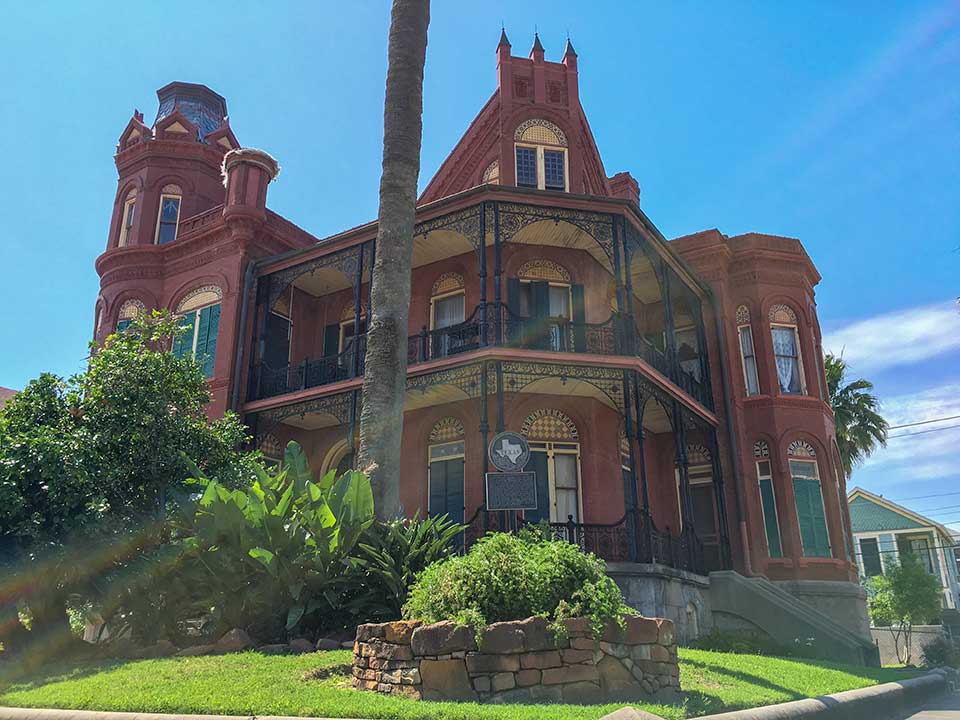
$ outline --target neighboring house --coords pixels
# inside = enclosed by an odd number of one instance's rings
[[[405,514],[446,514],[469,525],[467,542],[508,522],[546,522],[610,562],[656,563],[695,573],[700,591],[710,570],[727,569],[764,577],[832,614],[844,626],[867,615],[851,552],[846,492],[826,390],[814,289],[821,277],[798,239],[755,233],[729,237],[714,228],[668,241],[641,209],[638,182],[626,171],[608,175],[580,100],[577,56],[569,42],[560,62],[547,62],[538,39],[527,56],[514,56],[504,33],[497,48],[496,85],[481,111],[422,191],[415,220],[400,498]],[[315,472],[351,467],[357,443],[371,270],[376,251],[375,221],[319,239],[267,208],[268,186],[278,172],[277,162],[260,150],[242,149],[229,124],[225,99],[203,85],[175,82],[158,90],[159,110],[151,127],[137,111],[125,126],[114,157],[119,180],[105,252],[95,262],[101,281],[94,336],[101,340],[149,309],[170,308],[189,328],[172,351],[197,356],[210,380],[211,416],[231,409],[243,416],[264,455],[277,459],[290,439],[301,443]],[[522,435],[529,446],[533,488],[518,511],[498,511],[494,501],[511,502],[513,487],[498,497],[487,491],[488,444],[504,429]],[[300,118],[303,143],[329,141],[316,118]],[[284,113],[284,98],[264,96],[265,107]],[[313,194],[309,201],[323,208],[340,200]],[[378,137],[354,137],[356,143],[380,142]],[[375,192],[375,184],[343,193]]]
[[[918,559],[941,583],[943,590],[943,608],[956,609],[960,603],[960,589],[956,556],[954,550],[955,541],[951,532],[939,523],[882,497],[857,487],[848,495],[848,501],[860,575],[865,578],[883,574],[889,565],[898,561],[902,555],[909,554]]]
[[[0,387],[0,409],[11,399],[16,395],[18,391],[14,390],[4,387]]]

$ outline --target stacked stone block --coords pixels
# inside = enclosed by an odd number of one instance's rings
[[[588,703],[647,698],[670,700],[679,688],[679,674],[673,624],[671,620],[626,616],[624,628],[610,622],[598,640],[594,638],[588,619],[578,618],[565,621],[566,637],[556,639],[543,618],[495,623],[483,629],[478,645],[471,629],[448,621],[427,625],[412,621],[359,625],[354,647],[353,686],[362,689],[426,700],[468,700],[486,702],[545,702]]]

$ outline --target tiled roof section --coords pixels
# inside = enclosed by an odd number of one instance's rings
[[[857,497],[849,502],[849,508],[853,532],[870,532],[888,530],[901,530],[925,527],[912,519],[868,499],[864,497]]]

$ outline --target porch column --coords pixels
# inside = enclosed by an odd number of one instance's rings
[[[713,397],[709,358],[709,348],[707,342],[707,338],[701,303],[699,298],[696,294],[691,292],[696,301],[697,340],[699,347],[699,361],[702,383],[704,387],[705,397],[710,408],[713,408]]]
[[[359,390],[355,389],[351,391],[348,431],[349,435],[347,439],[347,445],[349,449],[350,465],[353,469],[358,469],[354,467],[356,449],[355,442],[358,411],[358,396]]]
[[[637,351],[636,332],[636,325],[634,315],[632,277],[631,271],[632,257],[636,249],[629,250],[625,230],[627,221],[621,217],[622,244],[624,256],[624,269],[626,304],[621,313],[625,312],[626,333],[628,341],[627,350],[628,354],[635,355]]]
[[[623,480],[624,504],[629,543],[628,551],[630,560],[635,563],[638,559],[637,498],[637,482],[634,446],[634,432],[631,402],[631,394],[630,371],[624,369],[623,375],[625,436],[628,445],[629,465],[629,478]]]
[[[675,399],[673,403],[674,425],[674,439],[680,483],[681,517],[684,530],[686,530],[692,522],[692,506],[690,500],[688,469],[688,459],[686,449],[686,433],[684,425],[683,411],[679,403]]]
[[[498,433],[505,431],[504,409],[503,388],[503,382],[502,361],[496,361],[497,395],[497,420],[496,429]]]
[[[480,206],[480,219],[479,223],[480,229],[479,264],[479,309],[478,309],[480,328],[480,345],[485,347],[488,343],[487,338],[488,332],[487,328],[486,277],[486,249],[485,245],[486,225],[486,202],[482,202]]]
[[[643,419],[644,399],[641,394],[636,372],[633,372],[634,400],[636,413],[635,438],[639,461],[639,474],[642,508],[643,534],[645,542],[645,551],[640,558],[643,561],[655,562],[656,559],[653,554],[652,522],[650,513],[644,442],[645,436],[642,423]]]
[[[251,351],[250,361],[251,365],[251,387],[254,397],[259,399],[262,395],[262,370],[267,328],[267,322],[269,310],[268,303],[272,279],[270,275],[259,278],[256,302],[256,311],[259,315],[259,330],[254,334],[255,350]]]
[[[487,506],[487,502],[486,475],[489,470],[488,447],[488,438],[489,428],[487,402],[488,386],[487,374],[488,370],[488,365],[485,360],[481,365],[480,386],[480,417],[479,430],[481,435],[483,456],[482,459],[482,469],[483,475],[481,479],[483,491],[483,509],[485,510]]]
[[[719,527],[723,566],[725,569],[732,567],[732,558],[729,537],[727,512],[726,508],[724,483],[719,453],[719,446],[716,428],[709,433],[709,450],[711,455],[713,483],[719,521]]]
[[[358,377],[360,374],[360,367],[361,345],[366,343],[361,343],[360,334],[360,328],[362,307],[361,296],[363,267],[364,261],[364,244],[360,244],[358,252],[358,257],[356,274],[354,282],[354,310],[355,314],[354,321],[352,362],[351,373],[351,377]]]
[[[617,215],[611,215],[613,246],[613,262],[616,285],[616,293],[618,312],[617,322],[615,328],[615,348],[618,353],[625,353],[629,347],[628,330],[624,321],[625,315],[624,284],[623,286],[621,254],[622,238],[618,230]]]
[[[662,276],[662,286],[664,309],[665,341],[665,351],[669,372],[672,380],[679,383],[679,367],[676,356],[676,342],[671,299],[671,282],[669,266],[661,259],[660,263]]]
[[[501,249],[500,226],[499,204],[496,200],[493,204],[494,220],[494,287],[496,312],[495,319],[495,333],[494,344],[499,345],[505,344],[503,334],[502,277],[502,262]],[[501,388],[498,384],[498,394]]]
[[[370,279],[368,283],[367,301],[368,309],[368,315],[372,315],[372,273],[375,262],[376,248],[376,240],[373,239],[368,242],[369,248],[369,257]],[[362,283],[362,273],[360,279]],[[369,326],[369,316],[368,318],[368,328]]]

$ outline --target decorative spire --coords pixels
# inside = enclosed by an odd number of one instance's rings
[[[504,47],[508,48],[512,47],[510,43],[505,32],[505,28],[502,26],[500,39],[498,44],[498,48]]]
[[[540,41],[539,37],[538,32],[535,32],[534,42],[533,46],[531,50],[531,54],[538,52],[543,53],[544,49]]]
[[[573,57],[577,57],[577,54],[574,49],[571,42],[569,36],[566,41],[566,45],[564,55],[564,57],[572,56]]]

